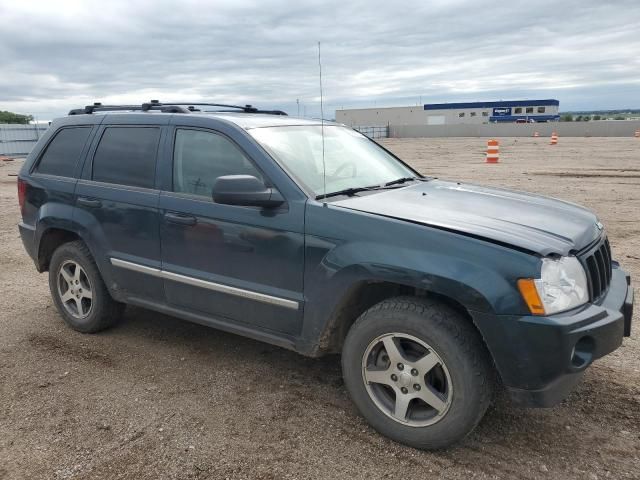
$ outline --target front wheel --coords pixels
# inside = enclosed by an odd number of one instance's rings
[[[479,334],[467,320],[448,306],[431,300],[409,297],[403,297],[383,301],[365,312],[354,324],[348,334],[343,347],[342,365],[345,382],[355,404],[370,424],[381,433],[397,441],[416,448],[427,449],[442,448],[460,440],[473,430],[484,414],[491,400],[493,375],[487,353]]]

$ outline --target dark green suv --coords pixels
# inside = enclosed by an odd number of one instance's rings
[[[633,294],[628,275],[614,262],[604,227],[592,212],[573,204],[536,195],[426,178],[376,143],[343,125],[288,117],[277,111],[263,112],[251,107],[150,102],[142,105],[86,107],[54,122],[27,159],[18,179],[23,244],[39,271],[48,271],[52,297],[63,319],[76,331],[97,332],[118,320],[125,304],[132,304],[268,342],[311,356],[341,352],[345,384],[360,411],[377,430],[398,441],[420,448],[441,448],[461,439],[479,423],[497,388],[505,389],[522,406],[551,406],[563,399],[594,360],[615,350],[631,330]]]

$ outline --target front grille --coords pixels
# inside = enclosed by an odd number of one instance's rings
[[[603,236],[603,239],[594,247],[580,257],[585,269],[589,286],[590,302],[596,301],[607,292],[611,280],[612,272],[612,263],[610,246],[607,238]]]

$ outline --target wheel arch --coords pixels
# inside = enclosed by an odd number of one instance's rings
[[[83,240],[77,232],[66,228],[54,227],[49,227],[41,233],[38,243],[37,254],[37,268],[39,272],[45,272],[49,270],[50,262],[54,252],[63,244],[78,240]]]
[[[445,292],[435,288],[427,288],[409,283],[373,280],[360,280],[349,287],[337,303],[327,322],[318,342],[318,355],[340,352],[348,331],[353,324],[364,312],[378,303],[387,299],[400,296],[411,296],[421,298],[432,298],[448,306],[458,313],[477,330],[481,337],[483,337],[480,329],[473,318],[472,310],[453,295],[451,291]]]
[[[99,272],[113,297],[119,299],[119,292],[112,288],[111,273],[105,259],[96,254],[94,247],[85,234],[87,231],[72,223],[68,222],[62,225],[56,223],[44,222],[39,222],[37,229],[36,243],[37,247],[36,268],[41,273],[48,271],[51,259],[53,254],[57,248],[66,243],[79,240],[85,244],[97,266]]]

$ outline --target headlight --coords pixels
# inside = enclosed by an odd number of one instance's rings
[[[588,300],[588,291],[586,275],[583,268],[576,257],[562,257],[558,259],[546,258],[542,260],[541,279],[519,279],[518,286],[520,291],[531,312],[538,315],[547,315],[564,311],[585,304]]]

